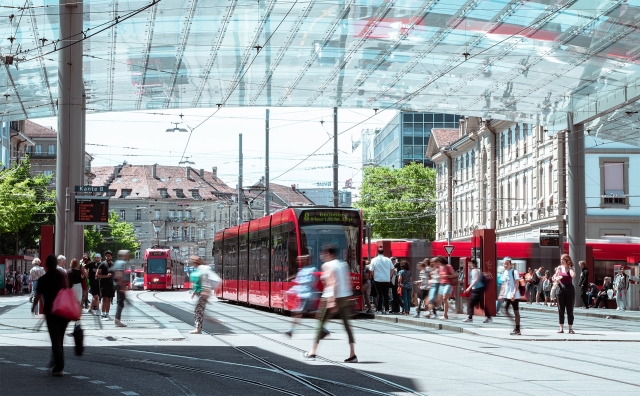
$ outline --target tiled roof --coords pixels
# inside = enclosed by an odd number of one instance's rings
[[[435,140],[437,147],[440,148],[452,144],[459,139],[459,133],[460,135],[459,129],[432,129],[431,132]]]
[[[315,204],[300,191],[292,186],[289,187],[277,184],[271,183],[269,185],[270,192],[290,206],[306,206],[313,205]],[[255,186],[263,186],[263,180],[253,185]]]
[[[166,189],[169,199],[196,199],[193,194],[196,190],[201,199],[216,200],[221,196],[226,196],[236,194],[236,190],[228,186],[218,178],[210,171],[204,171],[201,178],[201,170],[174,166],[167,166],[155,165],[156,171],[156,178],[152,177],[154,165],[139,165],[125,164],[114,167],[92,167],[92,172],[97,176],[92,180],[93,185],[99,186],[108,185],[110,190],[116,190],[114,197],[121,198],[123,190],[131,190],[126,199],[147,198],[162,199],[160,190]],[[180,189],[184,197],[180,196]],[[189,171],[189,178],[186,177]]]
[[[58,133],[54,130],[43,126],[31,121],[26,120],[24,126],[24,133],[27,137],[32,138],[56,138]]]

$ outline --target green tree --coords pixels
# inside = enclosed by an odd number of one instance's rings
[[[24,161],[15,164],[12,168],[0,171],[0,253],[19,254],[21,250],[30,249],[37,249],[41,225],[51,224],[55,223],[55,193],[49,191],[46,187],[50,184],[51,176],[42,175],[30,176],[31,167],[29,159],[25,157]]]
[[[108,224],[100,227],[99,229],[95,226],[86,226],[84,232],[85,237],[84,250],[91,252],[103,252],[110,249],[114,254],[119,250],[125,250],[136,251],[140,246],[132,224],[121,220],[115,211],[111,210],[109,217]]]
[[[435,171],[420,164],[410,164],[398,169],[391,169],[383,167],[368,167],[364,169],[364,176],[362,185],[360,189],[360,199],[356,205],[362,209],[365,222],[372,224],[372,232],[375,237],[382,238],[409,238],[433,240],[435,235],[435,222],[436,178]]]

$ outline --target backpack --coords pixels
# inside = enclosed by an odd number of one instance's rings
[[[481,271],[480,275],[481,277],[480,279],[483,284],[482,289],[484,291],[488,290],[491,285],[493,281],[493,278],[487,275],[487,273],[482,273]]]
[[[534,285],[538,285],[540,283],[540,279],[535,271],[534,272],[532,278],[532,284]]]
[[[511,274],[514,281],[514,287],[518,287],[518,290],[520,294],[520,300],[523,301],[527,301],[526,294],[526,290],[525,285],[524,285],[520,282],[516,283],[515,278],[515,269],[511,269],[512,273]],[[520,281],[524,280],[521,277]]]

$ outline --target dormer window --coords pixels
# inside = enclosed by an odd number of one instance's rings
[[[191,190],[191,192],[193,199],[200,200],[203,198],[200,195],[198,190]]]
[[[121,192],[121,198],[125,198],[131,195],[132,191],[131,189],[122,189]]]
[[[174,189],[174,191],[176,195],[177,198],[186,198],[185,193],[184,195],[183,189]]]
[[[161,198],[169,198],[169,196],[167,190],[168,189],[158,189],[158,191],[160,195]]]

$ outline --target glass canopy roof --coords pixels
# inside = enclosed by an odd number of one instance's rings
[[[97,112],[228,106],[299,106],[385,109],[390,108],[460,114],[544,124],[552,131],[566,128],[566,112],[575,112],[575,122],[584,122],[590,132],[640,146],[638,107],[633,104],[640,96],[638,85],[640,74],[640,0],[440,0],[304,0],[84,0],[84,77],[89,111]],[[3,121],[56,115],[57,78],[58,1],[47,0],[0,0],[3,33],[0,49],[2,56],[15,55],[13,65],[4,64],[0,73],[0,115]]]

